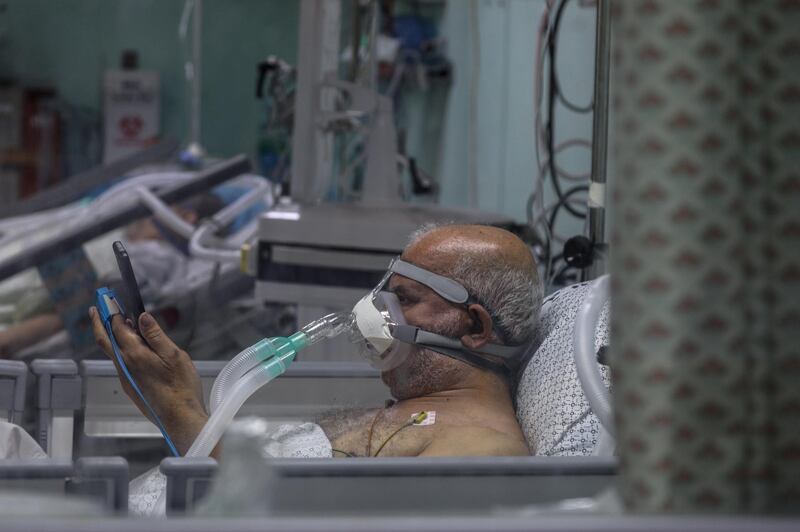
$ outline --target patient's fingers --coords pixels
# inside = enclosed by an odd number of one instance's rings
[[[127,365],[137,366],[142,363],[146,363],[147,359],[153,357],[154,353],[150,350],[144,341],[139,335],[120,314],[112,317],[112,329],[115,339],[125,361]]]
[[[178,355],[180,350],[161,328],[151,314],[145,312],[139,318],[139,327],[143,337],[152,349],[163,359],[169,361],[173,361]]]
[[[145,344],[139,335],[129,324],[129,320],[124,319],[123,316],[118,314],[112,317],[112,329],[117,343],[121,350],[126,354],[140,347],[145,347]]]

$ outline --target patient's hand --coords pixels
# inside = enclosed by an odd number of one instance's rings
[[[179,348],[171,341],[149,313],[144,313],[138,318],[142,338],[118,315],[112,318],[113,332],[125,363],[140,389],[163,423],[169,435],[182,455],[186,452],[208,418],[203,402],[200,378],[188,354]],[[114,354],[110,341],[98,312],[93,306],[90,311],[94,335],[100,347],[115,364],[123,389],[144,415],[149,417],[146,408],[123,374]]]

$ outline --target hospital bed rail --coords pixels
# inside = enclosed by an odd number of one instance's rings
[[[84,453],[82,447],[91,448],[91,454],[106,454],[99,449],[119,440],[155,440],[162,437],[157,428],[142,415],[123,390],[113,363],[108,360],[84,360],[78,365],[71,361],[57,360],[35,360],[31,365],[38,379],[39,434],[37,439],[50,456],[67,458]],[[336,408],[380,406],[390,397],[380,378],[380,373],[364,363],[301,361],[292,364],[285,374],[251,397],[239,413],[239,417],[254,415],[278,422],[307,421],[324,412]],[[195,365],[201,378],[204,395],[207,401],[214,380],[227,361],[196,361]],[[77,442],[79,449],[73,449],[73,442]]]
[[[7,519],[0,523],[0,532],[96,532],[140,532],[144,527],[150,532],[258,532],[271,531],[300,532],[369,532],[379,530],[386,532],[484,532],[488,530],[496,532],[563,532],[568,531],[601,532],[735,532],[796,532],[800,527],[800,519],[788,517],[758,516],[642,515],[555,515],[532,516],[499,512],[491,515],[471,516],[444,514],[433,517],[413,515],[404,516],[275,518],[219,518],[199,517],[158,520],[124,519],[73,520],[55,519],[15,520]]]
[[[75,413],[82,407],[82,383],[77,364],[73,360],[57,359],[38,359],[31,362],[31,371],[36,377],[36,399],[37,417],[36,438],[39,444],[50,458],[72,460],[75,418]]]
[[[151,211],[142,203],[134,203],[115,212],[93,217],[82,224],[33,245],[29,248],[0,262],[0,281],[22,271],[65,253],[94,238],[139,219],[150,215]],[[251,164],[245,155],[239,155],[198,172],[196,177],[156,194],[163,203],[171,204],[184,200],[250,171]]]
[[[0,360],[0,409],[6,413],[6,420],[10,422],[18,425],[22,423],[26,405],[26,395],[28,368],[25,362],[9,360]]]
[[[114,513],[127,514],[129,473],[127,461],[120,457],[84,457],[76,461],[57,459],[31,460],[0,460],[0,490],[8,490],[58,495],[63,494],[80,495],[100,502],[103,508]]]
[[[165,161],[179,149],[179,143],[173,139],[165,139],[154,145],[105,165],[100,165],[78,174],[69,177],[62,183],[47,188],[28,198],[4,206],[0,213],[0,219],[31,214],[40,211],[63,206],[80,199],[94,188],[106,185],[113,180],[135,170],[144,165]]]
[[[264,503],[271,515],[285,517],[294,516],[395,515],[453,513],[477,515],[499,509],[521,508],[527,505],[553,503],[565,498],[592,497],[613,484],[617,469],[617,459],[596,457],[519,457],[376,458],[298,459],[277,459],[272,462],[274,478]],[[167,478],[167,514],[174,515],[193,511],[204,495],[208,493],[211,481],[217,470],[216,460],[208,458],[164,458],[159,469]]]

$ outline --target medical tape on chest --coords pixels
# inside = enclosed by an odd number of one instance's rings
[[[427,426],[435,424],[436,420],[436,411],[425,411],[416,413],[411,416],[412,424],[414,426]],[[417,419],[422,413],[426,414],[418,422]]]

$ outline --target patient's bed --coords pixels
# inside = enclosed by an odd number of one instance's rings
[[[585,284],[563,289],[546,300],[537,334],[518,384],[516,397],[520,423],[535,456],[528,458],[379,459],[318,459],[280,460],[274,465],[278,488],[271,503],[285,515],[361,512],[365,503],[377,513],[418,509],[433,513],[441,509],[481,514],[504,505],[515,507],[526,504],[553,502],[566,497],[590,497],[611,484],[617,469],[614,457],[592,457],[600,430],[577,380],[570,341],[579,304],[590,287]],[[39,396],[40,442],[51,456],[76,459],[87,454],[112,454],[123,449],[160,449],[159,434],[126,399],[110,361],[84,361],[80,366],[62,361],[33,363]],[[361,364],[296,362],[288,373],[254,396],[241,414],[257,414],[277,422],[310,418],[327,408],[378,404],[388,396],[376,372]],[[215,461],[168,458],[160,466],[168,481],[168,513],[191,512],[206,491],[217,468]],[[223,363],[198,362],[206,390]],[[595,344],[598,348],[607,342],[607,308],[598,325]],[[294,505],[292,493],[305,495],[305,505]],[[400,497],[412,486],[415,496]]]

